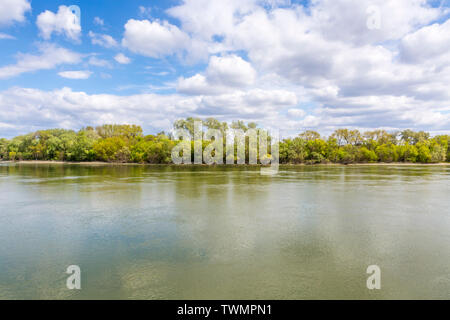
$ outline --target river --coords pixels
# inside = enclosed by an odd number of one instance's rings
[[[281,166],[278,175],[262,175],[257,167],[128,166],[9,163],[0,166],[0,299],[432,299],[450,299],[450,166],[357,165],[353,166]],[[66,268],[75,264],[81,269],[81,290],[68,290],[66,286]],[[381,290],[368,290],[366,268],[375,264],[381,269]]]

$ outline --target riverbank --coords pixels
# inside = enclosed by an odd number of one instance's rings
[[[75,165],[98,166],[103,166],[107,165],[114,166],[180,166],[176,164],[161,164],[139,163],[131,163],[109,162],[102,162],[98,161],[88,162],[55,161],[45,160],[22,160],[20,161],[0,161],[0,164],[7,164],[11,163],[20,164],[53,164],[62,165],[66,164]],[[450,163],[416,163],[394,162],[388,163],[382,162],[377,163],[353,163],[349,164],[331,163],[325,163],[307,164],[303,163],[299,164],[280,164],[280,166],[325,166],[362,166],[360,165],[369,166],[437,166],[450,166]],[[186,165],[182,164],[181,166],[210,166],[205,164],[194,164]],[[224,164],[220,166],[242,166],[236,164],[230,165]],[[251,165],[245,164],[248,166],[261,166],[260,164],[256,165]]]

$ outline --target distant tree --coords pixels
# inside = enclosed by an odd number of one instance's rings
[[[332,137],[335,138],[340,146],[348,144],[355,145],[361,145],[363,141],[363,138],[361,134],[358,130],[338,129],[332,134],[331,138]]]
[[[306,141],[311,141],[315,140],[320,139],[321,136],[320,135],[318,132],[310,130],[308,130],[300,134],[299,135],[300,138]]]
[[[248,128],[243,121],[237,120],[239,121],[233,121],[231,125],[231,128],[237,130],[241,130],[245,132],[249,129]]]

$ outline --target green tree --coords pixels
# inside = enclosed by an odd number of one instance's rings
[[[114,161],[122,162],[126,161],[129,154],[129,150],[124,139],[121,137],[109,137],[111,138],[101,139],[95,142],[93,146],[94,153],[97,159],[102,161],[111,162],[116,162]]]
[[[396,150],[395,145],[389,144],[384,144],[382,145],[377,147],[375,152],[377,156],[381,162],[394,162],[398,161],[398,155]]]
[[[417,161],[421,163],[427,163],[431,162],[432,158],[432,156],[430,150],[426,144],[427,143],[421,142],[420,142],[416,144],[418,151]]]
[[[419,153],[416,146],[414,145],[407,144],[405,145],[399,146],[398,150],[399,156],[399,161],[406,162],[410,162],[414,163],[417,162]]]

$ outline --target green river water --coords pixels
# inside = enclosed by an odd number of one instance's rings
[[[385,166],[369,165],[347,166],[281,166],[278,175],[262,176],[258,167],[97,166],[60,164],[0,164],[0,299],[351,299],[450,299],[450,166]],[[68,265],[78,265],[81,269],[81,290],[67,290],[66,285]],[[381,270],[381,290],[367,290],[368,265],[378,265]]]

